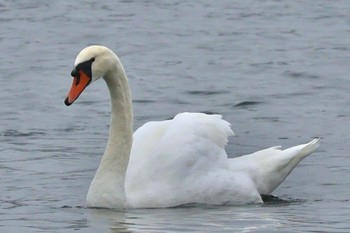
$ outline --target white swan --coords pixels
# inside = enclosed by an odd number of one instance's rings
[[[132,125],[132,107],[131,96],[127,78],[122,65],[116,55],[108,48],[96,45],[85,48],[78,55],[71,75],[75,78],[65,101],[65,105],[71,105],[88,85],[101,77],[105,80],[109,89],[111,101],[112,115],[109,138],[103,157],[92,181],[87,196],[87,207],[117,208],[168,207],[191,203],[222,204],[262,203],[261,194],[270,194],[277,186],[281,184],[299,162],[314,151],[319,146],[317,138],[306,144],[283,150],[279,147],[274,147],[259,151],[252,154],[232,159],[228,159],[224,149],[228,136],[233,135],[229,123],[221,119],[221,115],[209,115],[201,113],[181,113],[171,120],[150,122],[145,124],[133,134]]]

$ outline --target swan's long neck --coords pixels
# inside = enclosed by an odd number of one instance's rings
[[[126,75],[123,68],[118,59],[116,59],[116,64],[104,77],[110,92],[112,117],[108,142],[103,156],[94,178],[90,186],[87,198],[87,205],[95,207],[120,208],[125,207],[126,204],[125,189],[124,185],[125,181],[125,176],[128,164],[132,142],[132,118],[133,120],[132,111],[131,95]]]

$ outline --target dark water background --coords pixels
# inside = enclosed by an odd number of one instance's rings
[[[349,180],[350,85],[349,81],[350,65],[350,3],[344,0],[296,1],[251,0],[229,1],[139,1],[133,0],[111,1],[19,1],[1,0],[0,8],[0,232],[350,232]],[[221,113],[231,123],[237,136],[231,138],[227,151],[231,157],[253,152],[266,147],[278,145],[290,146],[306,142],[315,137],[322,138],[322,144],[318,151],[301,163],[275,193],[287,202],[247,206],[204,207],[159,209],[139,209],[122,211],[84,208],[86,192],[104,149],[108,132],[110,115],[108,90],[102,81],[90,86],[73,106],[65,108],[63,101],[71,82],[70,73],[76,54],[89,44],[103,44],[117,52],[129,76],[134,102],[135,129],[149,120],[166,119],[182,111],[211,111]]]

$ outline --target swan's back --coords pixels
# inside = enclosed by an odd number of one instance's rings
[[[133,136],[133,143],[130,160],[129,169],[141,166],[151,166],[151,170],[156,170],[160,172],[168,173],[169,171],[166,167],[182,169],[188,168],[192,163],[196,163],[203,158],[209,158],[215,162],[219,160],[228,158],[223,150],[228,140],[228,136],[233,135],[229,122],[222,120],[220,115],[209,115],[201,113],[182,113],[175,116],[173,120],[148,122],[137,130]]]
[[[251,197],[236,192],[237,188],[245,192],[245,186],[249,186],[250,181],[243,182],[247,176],[236,173],[236,178],[228,168],[227,155],[224,148],[228,140],[228,136],[233,135],[230,124],[222,119],[221,115],[210,115],[199,113],[180,113],[172,120],[146,123],[134,133],[134,138],[126,180],[126,190],[129,204],[133,206],[154,207],[174,206],[193,202],[200,203],[222,204],[228,200],[230,195],[247,200]],[[252,203],[258,198],[254,191]],[[232,183],[237,186],[232,188]]]

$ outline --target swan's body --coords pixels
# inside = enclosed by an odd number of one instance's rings
[[[126,75],[118,57],[108,48],[101,46],[91,46],[82,50],[77,57],[72,75],[74,79],[72,87],[65,102],[68,106],[74,102],[89,83],[103,77],[109,87],[112,109],[112,116],[110,134],[107,146],[87,195],[87,206],[92,207],[120,208],[129,207],[139,208],[144,207],[168,207],[191,203],[222,204],[262,203],[261,194],[269,194],[281,184],[299,162],[314,151],[318,146],[318,140],[314,140],[307,144],[297,146],[284,150],[279,147],[274,147],[259,151],[252,154],[232,159],[228,159],[224,149],[228,136],[233,135],[230,124],[222,119],[220,115],[209,115],[201,113],[181,113],[171,120],[152,122],[147,123],[132,134],[132,109],[131,96]]]

